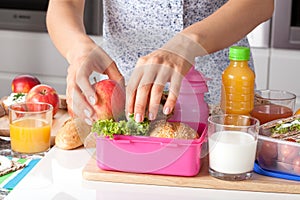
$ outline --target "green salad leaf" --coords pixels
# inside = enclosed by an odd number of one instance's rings
[[[283,124],[279,124],[272,128],[271,131],[272,134],[283,134],[293,131],[300,131],[300,119],[297,119],[293,121],[292,122]]]
[[[115,134],[128,135],[147,135],[150,126],[150,122],[146,117],[143,122],[136,122],[133,115],[134,114],[130,115],[128,121],[124,120],[118,121],[120,122],[115,122],[113,119],[99,120],[94,123],[91,130],[101,136],[107,136],[111,138],[113,138],[114,133]]]
[[[18,94],[14,94],[13,97],[13,101],[15,101],[24,96],[26,95],[23,93],[16,93]]]

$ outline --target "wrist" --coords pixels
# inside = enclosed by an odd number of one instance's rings
[[[195,38],[186,35],[182,33],[178,33],[165,44],[161,49],[175,54],[181,57],[187,61],[191,64],[194,65],[196,57],[206,55],[208,54],[206,50],[198,43],[197,43]]]
[[[73,43],[73,44],[66,53],[66,60],[67,60],[69,64],[73,64],[77,60],[80,58],[93,51],[96,47],[97,46],[93,40],[87,36],[83,36],[76,39],[77,41]]]

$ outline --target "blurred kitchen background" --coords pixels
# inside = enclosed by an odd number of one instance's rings
[[[66,76],[68,64],[55,48],[52,43],[47,33],[45,22],[46,11],[49,0],[0,0],[0,97],[10,94],[11,90],[11,81],[16,75],[29,73],[38,77],[42,82],[53,86],[61,94],[65,94],[66,80]],[[272,19],[260,25],[248,35],[255,63],[257,89],[280,89],[289,91],[294,93],[298,96],[297,103],[300,104],[300,0],[275,0],[275,11]],[[101,43],[102,27],[101,23],[102,15],[102,3],[98,0],[86,0],[85,24],[88,32],[97,43]]]
[[[11,93],[11,82],[14,77],[19,74],[27,74],[29,73],[39,78],[41,82],[52,86],[61,94],[65,94],[66,82],[66,78],[68,64],[53,45],[47,32],[45,20],[47,7],[49,0],[0,0],[0,86],[0,98]],[[102,1],[96,0],[86,0],[84,20],[87,31],[97,43],[101,43],[102,27]]]

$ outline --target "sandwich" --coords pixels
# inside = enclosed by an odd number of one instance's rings
[[[273,138],[289,141],[296,142],[300,143],[300,115],[295,115],[290,117],[282,119],[275,120],[262,125],[260,130],[260,134],[266,136]]]
[[[149,132],[149,136],[154,137],[167,138],[182,139],[186,139],[190,140],[199,138],[199,136],[197,132],[192,128],[186,124],[181,122],[170,122],[163,120],[158,120],[160,121],[156,121],[152,124],[151,124]]]

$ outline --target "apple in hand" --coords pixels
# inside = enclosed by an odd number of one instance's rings
[[[17,75],[13,80],[11,85],[13,94],[14,93],[28,93],[30,89],[37,85],[41,84],[41,83],[38,78],[35,77],[31,75]]]
[[[42,102],[51,104],[53,107],[53,116],[56,114],[59,108],[59,97],[55,89],[52,87],[48,85],[44,84],[41,84],[34,86],[28,93],[26,97],[26,102]]]
[[[116,120],[124,114],[125,108],[125,92],[122,88],[116,81],[109,79],[104,79],[94,84],[93,86],[95,89],[98,99],[97,103],[94,107],[98,120],[107,119],[114,119]]]

